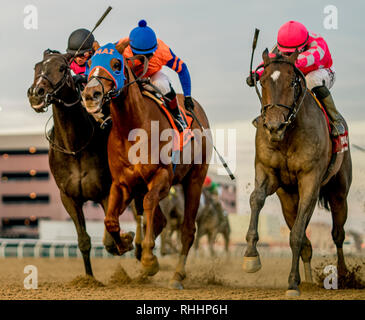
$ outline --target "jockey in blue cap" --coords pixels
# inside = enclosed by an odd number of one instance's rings
[[[191,97],[191,83],[189,71],[185,63],[173,53],[173,51],[161,40],[156,37],[155,33],[147,24],[145,20],[141,20],[136,28],[131,31],[129,36],[118,41],[123,42],[129,40],[130,44],[124,51],[124,56],[127,58],[141,54],[146,56],[149,60],[148,69],[144,77],[150,77],[152,84],[158,88],[161,92],[169,101],[168,106],[180,131],[187,127],[178,107],[178,103],[175,92],[168,77],[161,70],[163,66],[167,66],[178,73],[184,95],[184,105],[187,110],[192,110],[194,107],[194,103]],[[129,64],[138,77],[142,72],[140,61],[135,61],[135,65]]]

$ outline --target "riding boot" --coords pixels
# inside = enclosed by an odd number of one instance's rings
[[[176,94],[172,88],[172,91],[166,95],[164,96],[169,99],[168,104],[168,106],[174,118],[174,121],[180,133],[181,132],[186,128],[187,128],[187,124],[182,116],[178,107],[178,103],[177,99]]]
[[[336,108],[334,101],[329,90],[326,86],[322,85],[324,86],[318,86],[313,88],[312,90],[315,94],[319,101],[321,102],[325,109],[332,123],[332,136],[336,137],[344,134],[346,130],[343,118]]]

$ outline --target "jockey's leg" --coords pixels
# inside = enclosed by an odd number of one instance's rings
[[[170,111],[174,118],[175,123],[179,131],[183,131],[187,126],[187,125],[179,110],[177,97],[175,92],[171,85],[169,78],[163,73],[163,72],[159,71],[151,76],[151,80],[152,84],[158,88],[165,97],[167,101],[168,107]]]
[[[318,99],[322,104],[326,110],[329,117],[332,123],[332,135],[337,136],[341,135],[345,133],[345,127],[343,118],[336,108],[334,101],[331,94],[329,90],[333,85],[335,80],[335,73],[333,69],[329,68],[330,69],[322,69],[316,70],[307,74],[306,79],[308,88],[315,94]]]

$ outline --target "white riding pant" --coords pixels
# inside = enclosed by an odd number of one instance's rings
[[[157,72],[151,76],[151,83],[159,89],[162,93],[164,95],[168,94],[171,90],[170,80],[169,79],[167,75],[166,75],[161,71],[159,71]]]
[[[314,87],[321,86],[324,84],[330,90],[336,80],[336,76],[335,71],[333,67],[330,68],[322,69],[315,70],[307,74],[306,77],[307,85],[308,89],[312,90]]]

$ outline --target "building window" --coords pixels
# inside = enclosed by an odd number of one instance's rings
[[[49,172],[44,171],[40,172],[38,172],[35,170],[31,170],[27,172],[3,172],[1,176],[1,180],[4,181],[14,181],[25,180],[29,181],[34,180],[49,180]]]
[[[2,198],[2,202],[4,205],[25,204],[48,204],[50,201],[50,196],[48,195],[38,195],[34,193],[29,194],[31,195],[3,195]]]

